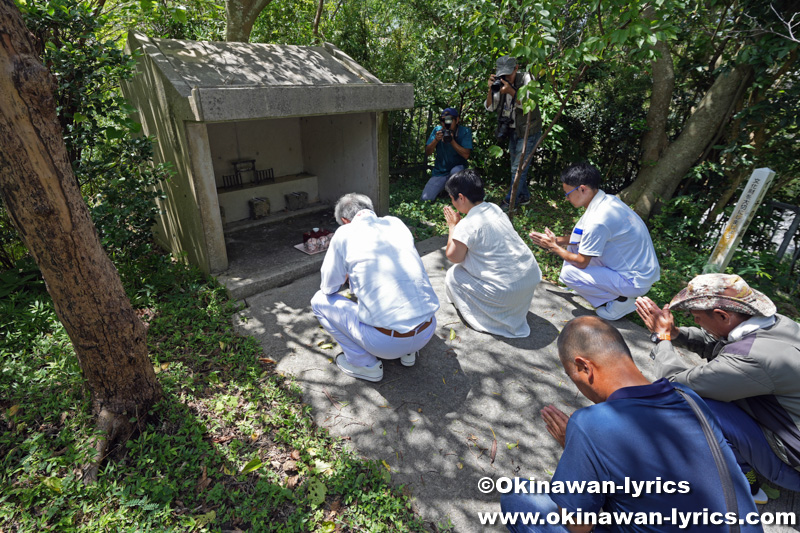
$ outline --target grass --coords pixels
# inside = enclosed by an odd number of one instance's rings
[[[54,312],[42,281],[25,270],[3,274],[3,286],[8,293],[0,305],[0,357],[2,361],[0,413],[0,530],[5,531],[397,531],[423,531],[424,524],[412,511],[408,497],[391,485],[391,475],[379,462],[363,461],[314,423],[291,378],[275,374],[272,363],[255,340],[234,334],[231,319],[237,308],[221,287],[195,270],[153,254],[121,270],[132,301],[149,324],[148,339],[151,357],[166,397],[139,426],[139,432],[105,462],[97,483],[86,487],[80,479],[80,467],[93,457],[88,442],[94,430],[89,401],[72,346]]]

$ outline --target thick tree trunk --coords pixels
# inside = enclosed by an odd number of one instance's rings
[[[226,31],[226,41],[231,42],[248,42],[251,34],[252,28],[258,16],[269,4],[272,0],[226,0],[226,16],[227,20]]]
[[[94,412],[101,417],[102,429],[123,433],[129,417],[144,417],[150,407],[161,398],[161,390],[147,352],[145,328],[132,309],[115,268],[105,253],[76,183],[66,151],[55,107],[54,80],[36,55],[19,12],[12,0],[0,0],[0,193],[10,216],[22,239],[40,268],[57,313],[73,344],[88,387],[91,392]]]
[[[634,183],[619,194],[626,203],[632,204],[633,209],[643,218],[647,218],[658,201],[670,199],[677,186],[713,138],[723,123],[729,119],[732,106],[742,87],[752,82],[752,68],[747,65],[741,65],[725,73],[720,74],[687,121],[680,135],[662,153],[656,164],[643,167]]]
[[[673,62],[670,50],[666,43],[662,41],[658,41],[654,48],[661,56],[652,63],[653,88],[646,120],[648,128],[642,139],[642,147],[643,151],[641,161],[642,168],[656,163],[664,150],[668,145],[666,130],[667,121],[675,82]]]

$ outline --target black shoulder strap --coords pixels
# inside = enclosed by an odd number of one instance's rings
[[[714,435],[710,424],[697,403],[693,398],[684,391],[676,387],[673,389],[687,401],[698,420],[708,443],[718,471],[728,512],[733,512],[738,518],[738,505],[734,486],[730,471],[726,463],[721,449]],[[740,529],[738,522],[730,525],[730,531],[734,533],[738,533]]]

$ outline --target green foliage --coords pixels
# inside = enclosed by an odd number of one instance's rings
[[[314,0],[300,0],[296,1],[284,0],[272,0],[261,13],[254,24],[250,38],[250,42],[261,43],[299,45],[314,45],[314,37],[312,29],[312,23],[316,14],[317,4]]]
[[[160,211],[155,200],[162,197],[157,188],[160,182],[167,179],[170,173],[168,165],[152,166],[152,140],[148,138],[134,137],[123,142],[109,147],[108,158],[100,163],[89,163],[100,173],[104,173],[104,179],[98,193],[91,199],[90,210],[103,245],[107,252],[117,259],[118,267],[123,260],[134,261],[151,249],[151,230]],[[117,168],[106,168],[105,172],[96,168],[98,164],[113,165]]]
[[[0,201],[0,270],[12,269],[17,261],[23,258],[27,254],[27,250],[20,240],[16,230],[11,221],[9,215]]]
[[[130,117],[134,110],[119,93],[119,82],[133,76],[134,65],[131,58],[122,52],[117,42],[103,39],[102,34],[110,25],[109,16],[99,12],[90,4],[74,0],[44,0],[21,3],[20,8],[27,26],[35,36],[41,59],[56,79],[56,102],[67,151],[77,181],[89,203],[92,216],[106,250],[119,263],[134,260],[150,249],[150,232],[158,212],[155,202],[157,185],[170,174],[167,166],[152,166],[152,139],[140,137],[141,125]],[[0,241],[5,265],[20,257],[19,241],[3,210],[0,214]]]
[[[103,31],[114,38],[124,38],[127,31],[135,31],[143,33],[149,37],[156,38],[223,41],[225,33],[225,3],[212,0],[192,0],[179,2],[146,0],[111,0],[106,3],[106,12],[109,18],[109,23]]]
[[[73,531],[125,530],[133,523],[141,531],[253,530],[301,532],[330,529],[333,522],[347,529],[374,531],[423,531],[423,526],[412,514],[408,501],[390,486],[383,466],[360,460],[327,433],[314,425],[308,406],[302,404],[299,389],[290,381],[256,362],[263,354],[257,340],[236,335],[231,318],[238,309],[219,285],[180,263],[149,255],[140,260],[141,279],[149,281],[148,293],[127,290],[138,294],[137,303],[149,323],[148,340],[150,354],[166,396],[122,449],[114,451],[104,465],[96,484],[86,487],[80,479],[80,467],[93,459],[91,405],[72,346],[43,289],[43,283],[28,272],[16,279],[2,278],[3,287],[12,293],[0,299],[0,358],[2,362],[0,416],[0,528],[24,531],[52,530]],[[286,472],[272,463],[287,461],[294,450],[299,451],[294,490]]]
[[[419,198],[429,176],[422,178],[401,178],[393,182],[390,188],[390,213],[399,218],[409,227],[416,240],[423,240],[446,232],[447,230],[442,209],[443,205],[449,205],[449,197],[446,204],[444,199],[431,202],[424,202]]]

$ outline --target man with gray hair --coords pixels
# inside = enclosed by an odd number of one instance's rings
[[[652,334],[651,340],[656,344],[651,353],[657,375],[690,387],[703,398],[718,418],[726,438],[731,443],[740,465],[748,477],[757,503],[767,503],[766,493],[759,489],[753,469],[772,482],[794,491],[800,490],[800,325],[787,317],[776,313],[776,306],[765,294],[751,288],[739,275],[719,274],[698,275],[662,309],[649,298],[638,298],[636,302],[638,313]],[[689,311],[700,328],[675,327],[672,313],[676,310]],[[675,351],[674,344],[699,354],[706,362],[696,365],[690,364]]]
[[[376,383],[383,378],[383,367],[379,359],[399,359],[403,366],[414,366],[418,352],[433,336],[436,326],[435,313],[440,306],[415,246],[412,234],[397,217],[377,217],[368,196],[352,193],[340,197],[335,208],[335,217],[340,226],[332,238],[321,269],[321,287],[311,300],[312,310],[322,326],[340,345],[343,352],[336,356],[336,364],[345,374]],[[337,294],[347,280],[357,302]]]

